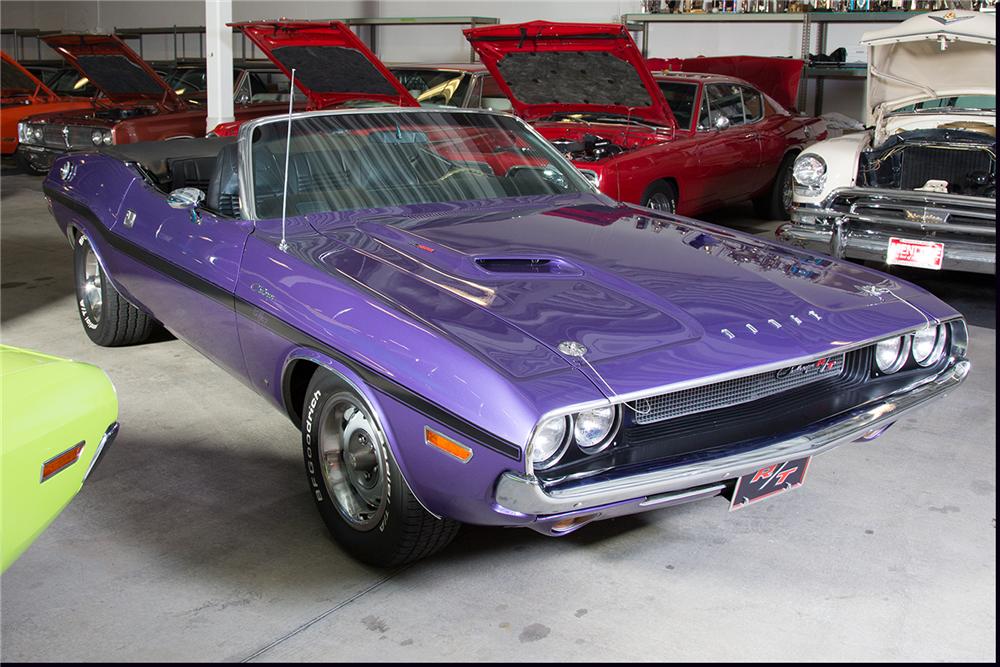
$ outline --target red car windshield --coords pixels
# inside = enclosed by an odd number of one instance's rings
[[[293,216],[319,212],[392,207],[412,204],[485,200],[591,191],[588,182],[556,151],[513,117],[481,113],[423,111],[419,112],[368,112],[309,115],[293,120],[288,172],[287,214]],[[272,218],[281,216],[287,123],[277,118],[254,128],[251,153],[255,212],[258,218]]]

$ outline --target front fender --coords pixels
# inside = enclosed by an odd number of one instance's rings
[[[827,198],[832,191],[838,188],[851,187],[856,183],[860,153],[870,145],[871,136],[869,132],[857,132],[815,143],[802,151],[801,155],[815,155],[823,159],[827,167],[826,181],[818,194],[806,194],[804,190],[796,186],[793,193],[793,199],[796,204],[818,204]]]
[[[529,522],[533,517],[497,511],[493,503],[495,483],[503,473],[509,471],[523,471],[523,464],[477,443],[379,389],[371,387],[354,371],[321,351],[299,346],[288,353],[282,365],[281,395],[285,410],[294,421],[301,407],[293,405],[299,393],[292,384],[303,382],[303,376],[293,377],[300,363],[313,364],[317,372],[328,372],[337,376],[349,385],[363,398],[385,434],[404,480],[416,498],[427,511],[438,517],[447,517],[466,523],[489,525],[506,525]],[[473,457],[464,463],[425,443],[424,434],[426,426],[473,449]]]

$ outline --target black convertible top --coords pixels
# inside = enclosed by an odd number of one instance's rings
[[[117,145],[99,149],[101,153],[122,161],[136,163],[158,180],[163,180],[169,177],[170,163],[179,160],[214,160],[222,148],[235,142],[237,137],[208,137],[193,139],[178,139]]]

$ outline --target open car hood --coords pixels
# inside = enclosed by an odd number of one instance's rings
[[[889,29],[865,33],[860,43],[867,47],[869,68],[867,84],[868,116],[869,123],[875,116],[880,106],[887,110],[926,100],[962,95],[996,95],[996,20],[994,15],[970,11],[949,10],[924,14],[907,20]]]
[[[44,41],[84,76],[110,100],[117,103],[134,102],[154,102],[169,110],[180,110],[186,106],[163,79],[137,54],[115,35],[75,34],[64,34],[44,37]]]
[[[419,104],[376,56],[357,37],[344,23],[337,21],[256,21],[230,24],[233,28],[238,28],[271,60],[288,76],[295,69],[295,85],[308,97],[310,109],[320,109],[357,101],[370,101],[401,106],[419,106]]]
[[[22,66],[5,52],[0,49],[0,57],[2,57],[2,79],[0,79],[0,98],[6,99],[14,97],[26,97],[33,101],[44,100],[55,100],[59,97],[41,81]]]
[[[516,112],[526,120],[535,120],[560,112],[600,112],[624,115],[666,126],[675,126],[674,118],[653,77],[627,29],[619,24],[554,23],[542,20],[527,23],[490,26],[464,30],[464,34],[510,100]]]
[[[678,71],[719,75],[742,79],[767,95],[787,110],[794,110],[797,106],[797,99],[804,61],[800,59],[751,56],[718,56],[720,57],[674,58],[667,59],[653,58],[647,60],[648,67],[656,72]]]

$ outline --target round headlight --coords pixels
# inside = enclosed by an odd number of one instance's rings
[[[943,352],[946,337],[943,324],[937,327],[928,326],[914,333],[912,340],[912,355],[915,361],[921,366],[931,366],[940,359]]]
[[[793,177],[796,183],[809,189],[814,190],[820,189],[824,184],[826,177],[827,166],[823,159],[816,155],[806,154],[798,157],[795,161],[793,167]]]
[[[103,134],[100,130],[96,129],[92,131],[91,137],[93,145],[101,145],[103,138]]]
[[[41,141],[43,134],[42,127],[35,127],[32,131],[33,136],[36,141]]]
[[[584,452],[593,453],[606,444],[607,438],[614,424],[615,418],[615,408],[608,406],[577,413],[574,420],[574,438],[576,443]]]
[[[878,342],[875,349],[875,359],[878,369],[884,373],[889,374],[896,372],[904,365],[908,354],[908,337],[896,337]]]
[[[566,417],[555,417],[542,422],[536,429],[529,446],[531,461],[534,469],[544,469],[555,463],[566,441],[567,421]]]
[[[111,132],[106,132],[103,136],[102,140],[104,145],[111,145],[113,142],[113,137]]]

